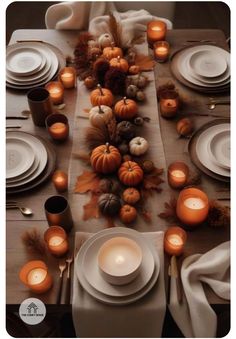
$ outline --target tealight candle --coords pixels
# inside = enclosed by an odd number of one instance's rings
[[[58,192],[65,192],[68,188],[68,177],[67,173],[66,173],[62,171],[56,170],[58,171],[55,171],[52,177],[52,181],[55,187]]]
[[[177,202],[176,212],[178,217],[181,221],[187,225],[192,226],[202,223],[207,217],[209,210],[209,201],[207,195],[202,191],[196,188],[186,188],[180,192]]]
[[[170,46],[169,47],[169,43],[166,41],[157,41],[159,42],[155,42],[153,46],[154,54],[155,59],[159,62],[164,62],[168,59]]]
[[[157,41],[164,40],[165,39],[167,27],[165,22],[161,21],[152,21],[148,23],[147,28],[147,39],[149,44],[151,45],[155,42]]]
[[[49,82],[45,87],[48,91],[50,95],[51,101],[52,99],[53,104],[57,105],[63,103],[64,95],[64,88],[60,81],[53,81],[51,82]]]
[[[45,121],[47,129],[49,133],[53,139],[59,141],[63,141],[67,139],[69,134],[69,126],[67,117],[64,114],[56,113],[48,116]]]
[[[64,87],[64,88],[68,89],[70,88],[74,88],[76,83],[76,72],[75,68],[71,67],[65,67],[60,71],[59,76],[59,78],[61,82]]]
[[[171,255],[175,255],[177,256],[183,253],[185,243],[187,238],[187,234],[186,233],[182,228],[176,226],[172,226],[174,227],[170,227],[165,233],[164,240],[164,246],[165,252]]]
[[[62,227],[58,226],[50,226],[44,234],[44,239],[50,252],[51,253],[56,256],[62,256],[68,251],[69,247],[65,230]]]
[[[46,265],[43,261],[37,260],[33,260],[35,261],[30,261],[24,265],[21,269],[19,273],[19,277],[22,282],[35,293],[44,293],[50,289],[53,283],[52,278],[48,271],[48,269]]]
[[[167,118],[171,118],[175,116],[176,116],[178,110],[179,104],[179,94],[174,90],[165,90],[167,91],[163,91],[160,96],[160,112],[162,117]]]
[[[181,162],[175,162],[171,164],[170,164],[168,168],[168,179],[169,185],[173,188],[182,188],[186,183],[188,179],[189,172],[189,168],[188,167],[185,163]]]

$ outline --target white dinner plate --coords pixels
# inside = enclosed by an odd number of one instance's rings
[[[176,66],[179,72],[184,79],[195,85],[208,88],[215,88],[220,87],[230,82],[230,60],[229,53],[222,49],[215,46],[208,46],[202,45],[200,46],[196,46],[184,49],[185,50],[180,51],[178,55],[176,55]],[[206,47],[216,53],[220,53],[225,59],[227,64],[226,72],[222,75],[221,80],[219,76],[216,80],[216,82],[212,81],[203,80],[198,77],[194,76],[194,74],[189,64],[189,59],[196,53],[205,49]]]
[[[33,164],[29,170],[28,170],[24,173],[15,178],[12,178],[6,179],[7,186],[8,184],[17,183],[23,179],[30,177],[36,170],[38,168],[40,160],[39,159],[37,155],[38,154],[35,154],[35,158]]]
[[[211,50],[207,49],[203,49],[192,54],[191,58],[190,56],[189,62],[190,66],[194,73],[195,73],[203,77],[209,78],[221,76],[226,70],[227,68],[227,64],[226,60],[221,54],[217,54]]]
[[[129,304],[136,301],[146,295],[152,288],[155,284],[159,276],[160,264],[159,258],[153,244],[148,242],[150,244],[149,247],[154,259],[155,265],[154,273],[148,283],[139,291],[130,295],[117,297],[107,295],[100,292],[94,288],[89,283],[85,277],[83,273],[82,265],[85,252],[88,246],[93,242],[95,238],[103,236],[104,242],[112,237],[117,235],[121,236],[134,235],[134,240],[136,240],[136,236],[141,237],[143,236],[138,232],[127,228],[119,227],[115,227],[117,228],[108,229],[101,231],[97,233],[86,241],[81,247],[77,255],[76,255],[74,268],[78,279],[83,288],[92,296],[96,299],[104,303],[117,306],[122,305]]]
[[[31,175],[19,180],[16,182],[8,183],[7,181],[6,187],[9,188],[18,187],[27,183],[28,183],[33,180],[42,173],[46,166],[48,158],[47,151],[45,147],[41,141],[37,138],[30,134],[24,133],[19,132],[21,131],[11,131],[7,132],[7,139],[12,138],[23,141],[31,146],[31,152],[35,154],[36,154],[39,159],[39,163],[36,169]]]
[[[230,170],[223,168],[219,166],[214,162],[212,160],[210,156],[209,157],[208,145],[211,141],[214,136],[223,131],[231,129],[230,128],[230,124],[224,123],[226,124],[220,124],[212,126],[205,130],[200,134],[196,143],[196,153],[199,160],[202,164],[204,166],[211,171],[222,176],[229,177],[230,177]]]
[[[11,51],[7,51],[6,60],[6,64],[7,70],[13,74],[14,75],[21,75],[19,76],[29,75],[35,72],[40,68],[42,61],[42,57],[39,51],[29,47],[25,47],[21,45],[20,47],[16,49]]]
[[[33,165],[35,154],[31,146],[26,142],[17,138],[12,137],[8,137],[6,143],[6,178],[15,178],[24,173]]]
[[[50,49],[47,45],[43,43],[33,42],[28,42],[22,43],[24,42],[20,43],[20,44],[26,46],[30,46],[33,48],[38,49],[43,53],[46,58],[46,64],[44,68],[42,69],[42,73],[41,72],[34,74],[29,78],[27,78],[27,82],[24,82],[25,78],[25,76],[22,82],[20,78],[18,76],[18,80],[14,80],[13,78],[6,77],[7,82],[7,86],[11,88],[22,89],[28,89],[30,85],[35,85],[40,86],[45,83],[49,81],[53,78],[57,71],[59,66],[59,61],[57,56],[54,51]],[[8,49],[13,49],[14,50],[19,43],[16,44],[8,46]],[[42,74],[43,73],[43,78],[42,76],[41,78]]]
[[[140,273],[131,283],[124,285],[120,286],[116,286],[109,283],[105,281],[99,271],[97,259],[97,255],[100,248],[104,242],[104,236],[95,239],[87,248],[85,252],[82,267],[84,275],[87,280],[93,288],[104,294],[116,297],[125,296],[130,295],[137,292],[143,288],[148,282],[151,278],[154,271],[155,265],[153,256],[151,252],[148,247],[147,243],[144,238],[139,236],[137,238],[133,235],[126,235],[126,237],[136,241],[142,250],[143,257],[141,266]]]
[[[225,130],[221,132],[220,132],[213,136],[213,137],[209,143],[209,153],[212,157],[213,161],[219,166],[228,169],[230,169],[230,130]]]

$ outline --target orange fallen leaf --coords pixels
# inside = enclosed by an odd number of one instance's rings
[[[82,110],[86,113],[89,113],[90,111],[91,110],[86,108]]]
[[[89,191],[93,192],[97,192],[99,188],[100,177],[94,172],[84,171],[77,179],[75,186],[74,192],[77,193],[85,193]]]
[[[97,194],[93,193],[92,192],[91,198],[89,202],[83,206],[84,212],[83,216],[83,220],[85,220],[85,221],[89,219],[95,218],[99,218],[100,214],[99,215],[98,200],[99,196]]]
[[[138,54],[135,59],[135,65],[137,65],[139,66],[141,71],[145,71],[152,70],[154,67],[154,63],[153,59],[149,56],[144,55],[142,54]]]

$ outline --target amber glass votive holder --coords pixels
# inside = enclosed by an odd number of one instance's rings
[[[193,187],[189,187],[184,189],[181,191],[177,200],[176,213],[179,219],[186,225],[191,227],[199,224],[203,222],[207,218],[209,210],[209,201],[207,196],[202,190]]]
[[[170,46],[168,42],[166,41],[158,41],[154,43],[153,48],[154,56],[156,61],[159,62],[166,62],[169,57],[170,50]]]
[[[187,239],[187,234],[185,230],[180,227],[176,226],[172,226],[165,232],[164,239],[164,249],[167,254],[172,255],[178,256],[182,254],[184,249],[185,244]]]
[[[64,88],[61,82],[59,81],[52,81],[45,85],[45,89],[49,92],[51,100],[54,105],[58,105],[63,103],[64,99]]]
[[[58,77],[64,88],[67,89],[74,88],[76,85],[76,71],[74,67],[64,67],[64,68],[60,70],[59,75]]]
[[[69,134],[69,125],[67,117],[63,114],[59,113],[55,113],[50,115],[46,118],[45,122],[48,132],[52,138],[53,139],[57,141],[64,141],[68,138]]]
[[[147,40],[149,44],[150,47],[152,47],[154,42],[158,41],[165,40],[166,33],[167,29],[166,23],[160,20],[154,20],[156,21],[152,21],[147,24]]]
[[[68,187],[68,174],[63,171],[59,170],[57,170],[53,173],[52,180],[52,181],[55,187],[58,192],[63,192],[67,191]]]
[[[42,261],[40,260],[34,260],[26,263],[21,269],[19,273],[19,277],[23,284],[27,286],[28,288],[34,292],[39,294],[47,292],[52,286],[53,282],[51,275],[49,274],[47,265]]]
[[[160,109],[161,116],[168,119],[168,118],[172,118],[176,116],[179,106],[179,95],[177,91],[173,90],[165,90],[167,91],[163,91],[160,95],[159,101]]]
[[[183,188],[184,186],[187,182],[189,174],[189,167],[183,162],[174,162],[170,164],[168,168],[168,182],[171,187],[176,189],[179,188]]]
[[[58,226],[50,226],[46,231],[44,234],[44,239],[47,245],[47,247],[50,253],[54,255],[59,257],[62,256],[68,252],[69,246],[67,238],[67,235],[65,231],[62,227]]]

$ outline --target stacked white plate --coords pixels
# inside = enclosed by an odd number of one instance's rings
[[[228,88],[230,81],[230,54],[225,50],[216,46],[210,45],[199,45],[188,47],[176,53],[172,60],[171,67],[172,71],[178,80],[179,80],[184,84],[197,90],[209,92],[218,92]]]
[[[115,227],[117,228],[103,230],[95,234],[84,243],[78,253],[75,259],[75,272],[80,283],[87,292],[96,299],[104,303],[114,305],[122,305],[131,303],[141,298],[150,291],[158,279],[160,267],[160,262],[156,251],[152,244],[137,231],[121,227]],[[98,263],[98,254],[99,250],[105,241],[118,236],[126,237],[135,241],[141,247],[143,256],[140,273],[135,279],[128,284],[120,286],[110,284],[104,280],[99,270]]]
[[[198,137],[196,144],[196,154],[201,164],[212,172],[218,175],[225,177],[230,177],[230,123],[222,123],[210,127],[202,131]]]
[[[7,132],[6,141],[6,188],[9,189],[19,188],[25,185],[30,183],[38,177],[44,170],[47,164],[48,158],[48,154],[45,145],[36,137],[30,134],[17,131]]]
[[[7,87],[18,89],[29,89],[29,88],[41,86],[50,81],[57,73],[60,67],[65,66],[60,64],[62,59],[61,52],[48,43],[28,41],[29,42],[22,42],[7,46],[6,59],[6,81]],[[57,57],[59,53],[60,57]]]

